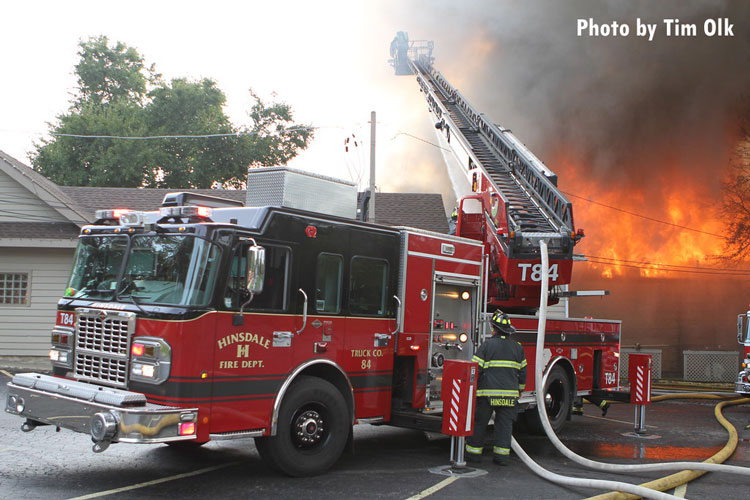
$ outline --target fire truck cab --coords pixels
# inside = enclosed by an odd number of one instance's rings
[[[10,383],[6,411],[26,418],[23,430],[46,424],[91,434],[97,452],[116,442],[147,443],[163,442],[175,446],[198,445],[213,440],[255,437],[259,453],[273,468],[290,475],[312,475],[328,469],[341,455],[356,423],[389,423],[421,428],[434,424],[441,409],[440,380],[445,359],[471,359],[478,339],[484,252],[481,242],[413,229],[386,227],[341,217],[280,206],[249,207],[221,206],[222,201],[175,193],[158,212],[100,211],[97,222],[82,229],[66,296],[60,300],[50,353],[54,375],[17,374]]]

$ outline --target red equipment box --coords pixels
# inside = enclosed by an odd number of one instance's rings
[[[472,435],[475,406],[475,399],[478,375],[478,365],[474,362],[459,360],[445,360],[443,368],[443,375],[441,389],[443,404],[443,411],[442,434],[461,437]]]
[[[651,390],[652,356],[649,354],[635,354],[631,353],[629,356],[628,377],[630,382],[631,404],[635,404],[646,405],[651,404]]]

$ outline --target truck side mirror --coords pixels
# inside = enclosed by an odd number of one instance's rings
[[[246,284],[248,291],[252,294],[262,293],[265,275],[265,248],[260,246],[253,246],[248,248],[247,257],[247,282]]]

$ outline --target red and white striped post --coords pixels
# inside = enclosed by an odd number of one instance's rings
[[[451,463],[458,467],[465,467],[464,452],[465,437],[473,434],[473,427],[476,389],[478,376],[478,365],[473,362],[458,360],[446,360],[443,369],[443,377],[441,387],[441,391],[443,403],[443,410],[442,433],[452,436],[451,445]]]
[[[635,404],[635,421],[634,426],[636,434],[645,434],[645,406],[651,404],[651,390],[652,356],[649,354],[635,354],[631,353],[629,356],[629,375],[631,400],[631,404]]]

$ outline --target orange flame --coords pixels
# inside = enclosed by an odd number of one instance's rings
[[[573,205],[576,228],[585,228],[586,236],[576,248],[576,253],[585,253],[592,270],[600,273],[602,277],[611,278],[637,271],[641,277],[676,277],[686,271],[700,272],[699,268],[711,269],[715,264],[714,258],[721,254],[724,243],[721,222],[707,200],[714,200],[718,197],[709,184],[672,174],[679,169],[663,168],[646,173],[638,184],[626,187],[620,183],[610,183],[605,185],[579,168],[564,155],[558,155],[553,163],[560,174],[560,188],[568,194]]]

